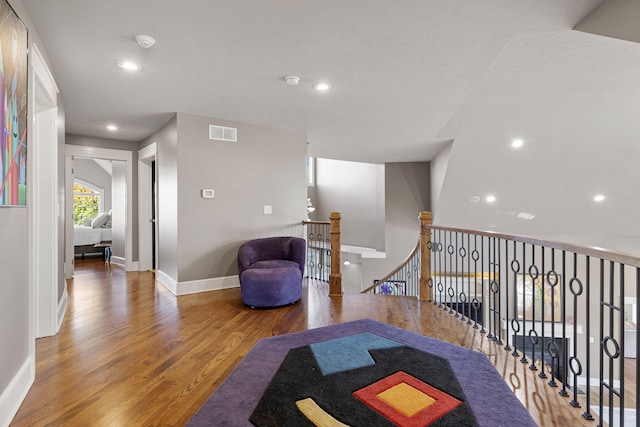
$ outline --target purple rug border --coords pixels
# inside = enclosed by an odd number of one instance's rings
[[[215,426],[253,426],[248,420],[279,366],[290,349],[332,339],[365,332],[369,332],[405,345],[441,356],[447,359],[459,380],[469,404],[480,426],[512,426],[515,419],[521,427],[538,426],[484,354],[369,319],[355,321],[272,337],[259,340],[247,355],[207,401],[202,406],[186,425],[192,427]],[[493,393],[488,393],[490,383]]]

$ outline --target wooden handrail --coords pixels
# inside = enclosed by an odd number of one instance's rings
[[[318,221],[304,220],[302,221],[303,225],[309,225],[307,224],[314,225],[329,225],[330,223],[330,221]]]
[[[573,252],[623,264],[640,268],[640,256],[624,252],[609,250],[603,248],[592,246],[581,246],[576,244],[563,242],[554,241],[488,231],[483,231],[434,225],[424,225],[428,230],[437,230],[454,232],[470,234],[492,238],[508,240],[556,249],[569,252]]]
[[[391,272],[366,289],[360,292],[363,293],[367,293],[376,287],[380,285],[391,278],[395,274],[399,271],[414,257],[416,253],[420,248],[420,242],[419,240],[415,247],[406,259],[397,267]]]

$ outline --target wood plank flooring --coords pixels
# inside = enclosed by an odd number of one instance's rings
[[[252,310],[242,305],[239,288],[177,297],[156,282],[153,273],[126,273],[118,267],[106,267],[103,261],[77,261],[75,278],[69,282],[69,305],[60,333],[56,336],[37,340],[36,381],[11,426],[182,426],[195,413],[260,338],[366,318],[376,320],[483,352],[494,364],[507,383],[541,426],[596,425],[581,418],[584,409],[575,409],[543,380],[534,377],[527,367],[482,335],[433,305],[411,298],[345,294],[342,298],[328,298],[328,284],[312,281],[305,283],[302,300],[295,305],[271,310]]]

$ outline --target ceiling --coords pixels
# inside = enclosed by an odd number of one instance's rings
[[[545,50],[549,33],[570,32],[600,4],[602,0],[482,0],[405,0],[401,2],[376,0],[192,0],[179,2],[167,0],[23,0],[52,61],[52,67],[64,99],[67,133],[138,142],[159,129],[175,111],[307,132],[311,156],[378,163],[384,162],[430,160],[457,133],[467,97],[481,85],[541,84],[537,67],[491,67],[510,40],[525,37],[533,51]],[[129,73],[115,66],[118,59],[137,60],[144,71]],[[150,34],[158,43],[150,49],[141,49],[134,40],[136,34]],[[334,88],[326,93],[315,92],[310,86],[321,79],[331,82]],[[283,77],[294,74],[302,78],[298,86],[287,86]],[[603,66],[597,58],[582,58],[581,66]],[[117,123],[121,129],[114,133],[105,130],[106,123]],[[555,47],[557,57],[571,56],[570,45],[565,52]]]

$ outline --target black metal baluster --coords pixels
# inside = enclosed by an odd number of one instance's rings
[[[526,339],[525,335],[526,331],[526,276],[525,268],[526,264],[526,244],[522,242],[522,267],[523,271],[521,276],[522,282],[522,341],[522,357],[519,361],[523,363],[528,363],[528,360],[526,356]]]
[[[518,318],[519,315],[517,307],[517,296],[518,273],[520,272],[521,266],[517,258],[517,244],[514,240],[513,245],[513,251],[514,255],[513,259],[510,264],[511,270],[513,273],[514,295],[514,315],[511,321],[511,326],[513,333],[514,350],[511,355],[515,357],[519,356],[517,348],[517,336],[520,331],[520,322]]]
[[[573,275],[569,283],[569,288],[574,297],[573,328],[573,353],[569,360],[570,369],[574,375],[573,388],[573,397],[570,403],[572,407],[580,408],[581,406],[577,399],[578,393],[578,376],[582,374],[582,365],[580,361],[577,357],[577,319],[578,298],[583,292],[583,284],[577,276],[577,254],[573,253],[573,264],[574,268]]]
[[[453,299],[454,295],[453,286],[453,275],[455,272],[450,271],[453,267],[453,255],[455,251],[453,244],[451,243],[453,239],[453,235],[451,231],[449,231],[449,242],[447,246],[447,252],[449,256],[449,271],[447,270],[449,278],[449,283],[446,287],[446,292],[449,299],[448,311],[450,315],[454,315],[453,304]],[[445,304],[446,306],[446,299]]]
[[[613,421],[614,395],[615,394],[614,385],[614,377],[613,356],[608,349],[607,344],[611,336],[613,336],[614,331],[613,324],[614,317],[613,316],[614,313],[610,304],[606,302],[604,304],[609,310],[609,331],[608,336],[603,337],[602,344],[603,351],[607,354],[609,365],[609,383],[604,383],[604,385],[608,391],[609,417],[608,415],[609,424]],[[610,261],[610,268],[609,293],[609,300],[613,302],[614,295],[615,271],[614,261]]]
[[[547,275],[547,280],[550,286],[551,298],[551,331],[552,335],[551,340],[547,346],[547,351],[551,358],[551,379],[548,383],[549,386],[554,387],[559,387],[555,381],[555,371],[558,366],[559,350],[556,342],[555,331],[555,290],[559,281],[558,275],[555,270],[555,249],[551,248],[551,268]]]
[[[540,349],[541,368],[538,377],[545,379],[547,378],[545,371],[544,355],[545,349],[545,323],[546,325],[545,316],[545,297],[546,277],[544,273],[545,269],[545,246],[540,246],[541,254],[541,269],[542,273],[540,278],[541,282],[541,329],[542,337]],[[553,324],[551,326],[553,329]]]
[[[600,259],[600,293],[599,316],[599,357],[600,361],[599,366],[600,367],[599,374],[599,427],[604,425],[603,421],[604,393],[604,321],[605,293],[604,284],[605,282],[604,259]],[[613,263],[610,264],[610,269],[613,269]]]
[[[482,272],[481,273],[483,278],[482,282],[481,291],[481,299],[480,308],[483,314],[481,324],[481,328],[480,333],[485,335],[486,331],[484,326],[486,322],[486,319],[483,313],[487,312],[485,308],[486,307],[486,303],[484,295],[484,265],[485,267],[484,260],[484,236],[481,236],[480,241],[480,264]]]
[[[472,325],[471,318],[471,314],[473,301],[472,297],[471,288],[471,283],[473,278],[474,287],[474,291],[473,295],[475,296],[475,289],[476,277],[471,275],[471,255],[467,259],[467,269],[469,277],[468,285],[467,290],[467,298],[468,302],[467,307],[467,320],[466,325]],[[467,247],[470,252],[471,249],[471,241],[470,239],[471,235],[469,232],[467,235]]]
[[[465,277],[468,284],[470,279],[470,275],[465,276],[465,261],[467,254],[467,250],[464,244],[464,233],[461,237],[461,246],[458,251],[461,261],[461,275],[462,281],[461,288],[462,290],[458,298],[462,304],[461,307],[462,307],[460,319],[461,321],[465,321],[465,314],[467,314],[468,301],[467,294],[464,290]]]
[[[509,261],[509,257],[508,240],[504,240],[505,245],[504,246],[505,253],[504,262],[504,269],[501,269],[501,278],[502,276],[502,270],[504,270],[504,279],[505,281],[504,286],[505,292],[506,312],[504,320],[505,321],[506,337],[506,344],[504,350],[508,351],[511,350],[510,344],[510,337],[508,332],[509,328],[510,300],[509,299],[509,281],[508,266],[510,265]]]
[[[620,322],[620,343],[618,352],[618,356],[620,360],[619,375],[620,380],[619,393],[619,399],[620,403],[619,410],[619,414],[620,418],[619,423],[620,427],[624,425],[624,401],[625,393],[624,384],[625,380],[624,375],[624,348],[625,344],[624,333],[624,325],[625,321],[624,316],[624,295],[625,273],[625,268],[624,264],[620,264],[619,282],[620,284],[620,293],[621,297],[619,310]],[[640,420],[637,419],[638,415],[636,413],[636,422],[637,424]],[[592,417],[586,419],[594,419]]]
[[[495,301],[495,297],[494,288],[495,278],[492,273],[493,273],[493,261],[492,256],[494,255],[492,249],[492,243],[494,239],[490,237],[487,242],[487,257],[488,255],[487,271],[489,279],[488,294],[488,317],[486,321],[488,324],[488,331],[487,338],[495,341],[493,333],[494,309]]]
[[[442,257],[443,255],[443,245],[441,241],[442,239],[442,235],[441,230],[439,230],[438,247],[439,256],[438,257],[439,261],[438,280],[437,289],[439,293],[438,303],[438,307],[442,307],[442,295],[444,288],[442,281],[443,273],[444,269]],[[435,300],[434,303],[435,305]]]
[[[474,284],[474,297],[472,301],[472,305],[474,312],[474,324],[473,329],[479,329],[477,319],[478,321],[478,312],[481,307],[477,297],[478,297],[477,290],[477,284]],[[479,251],[477,249],[477,235],[474,235],[474,249],[472,252],[472,258],[474,262],[474,275],[477,281],[478,273],[478,261],[480,257]],[[480,279],[481,290],[483,286],[483,280],[482,275]]]
[[[454,317],[458,318],[460,313],[459,304],[460,297],[459,290],[459,283],[460,279],[459,272],[459,252],[458,239],[459,235],[457,231],[455,234],[455,247],[454,249],[456,254],[455,265],[455,306],[455,315]]]
[[[590,344],[591,339],[590,332],[590,272],[590,256],[587,255],[585,259],[586,268],[585,281],[585,293],[586,315],[585,323],[586,325],[586,355],[585,359],[586,365],[586,388],[585,411],[582,415],[585,419],[590,420],[594,419],[590,412],[590,394],[591,396],[590,383],[591,380],[590,375],[591,368],[590,357]]]
[[[500,295],[502,286],[501,285],[501,278],[499,273],[500,267],[501,252],[500,249],[500,240],[495,238],[494,245],[494,249],[497,253],[495,253],[493,270],[494,280],[496,284],[496,292],[495,298],[498,300],[494,302],[495,314],[495,324],[494,322],[496,343],[499,345],[503,345],[501,337],[500,323],[501,319],[501,309],[500,302],[501,300]]]
[[[536,328],[535,302],[536,300],[536,282],[540,277],[539,269],[535,263],[535,256],[536,248],[532,243],[531,247],[532,251],[532,262],[529,268],[529,274],[532,284],[532,326],[529,332],[529,339],[532,345],[531,357],[532,359],[529,369],[535,371],[537,370],[535,355],[535,351],[536,347],[539,342],[539,337]]]
[[[566,290],[566,251],[562,250],[561,267],[562,271],[561,278],[562,282],[561,287],[562,298],[561,299],[561,318],[563,319],[562,324],[562,354],[563,360],[568,360],[567,355],[568,351],[567,347],[566,330],[566,299],[567,295]],[[568,363],[563,363],[562,376],[562,388],[559,392],[560,395],[568,398],[569,394],[566,389],[566,385],[568,376]]]

